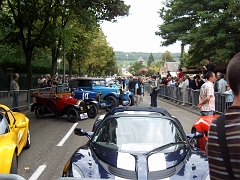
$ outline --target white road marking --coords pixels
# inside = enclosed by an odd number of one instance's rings
[[[42,173],[46,167],[48,165],[44,164],[40,166],[37,168],[37,169],[29,179],[30,180],[37,180],[38,178]]]
[[[74,123],[74,124],[64,137],[58,144],[57,146],[62,146],[71,134],[75,128],[78,124],[79,123]]]

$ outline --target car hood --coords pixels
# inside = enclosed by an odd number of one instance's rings
[[[86,178],[114,178],[118,177],[125,179],[159,179],[171,177],[176,177],[173,179],[184,179],[187,177],[193,177],[193,172],[195,177],[202,177],[204,173],[208,168],[206,156],[203,152],[202,155],[204,157],[199,157],[199,152],[201,155],[201,152],[197,151],[197,155],[191,157],[193,152],[192,152],[191,148],[187,146],[182,149],[173,152],[163,153],[156,153],[149,156],[144,155],[140,154],[134,154],[119,152],[93,145],[85,150],[81,148],[76,151],[72,158],[72,163],[76,165],[81,169],[84,174]],[[186,163],[191,160],[193,162]],[[195,168],[197,164],[198,168]]]

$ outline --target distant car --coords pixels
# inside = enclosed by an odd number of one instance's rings
[[[118,107],[120,105],[127,106],[131,106],[135,104],[134,94],[132,92],[124,90],[116,85],[117,86],[107,87],[106,84],[106,80],[103,78],[98,78],[84,77],[80,77],[75,79],[77,86],[77,87],[80,91],[81,89],[93,92],[101,93],[103,97],[103,100],[107,101],[108,106],[106,107],[108,111],[109,110],[114,107]]]
[[[68,121],[75,123],[79,118],[81,119],[90,118],[94,118],[97,116],[98,110],[98,104],[95,100],[91,100],[85,103],[83,100],[79,100],[72,97],[72,93],[70,92],[59,92],[59,90],[56,86],[55,90],[46,90],[48,91],[38,92],[31,95],[36,99],[36,103],[34,103],[31,107],[31,112],[35,111],[35,116],[40,119],[44,118],[45,114],[49,114],[54,113],[58,116],[60,116],[67,115]]]
[[[82,129],[78,128],[74,130],[75,135],[86,136],[90,139],[86,144],[78,148],[66,164],[63,170],[63,177],[70,177],[100,179],[138,179],[142,180],[153,179],[174,179],[178,180],[193,179],[209,179],[208,165],[208,161],[206,153],[192,146],[191,143],[192,138],[201,137],[201,134],[190,135],[186,136],[180,122],[169,114],[166,110],[160,108],[131,106],[126,107],[120,107],[114,108],[104,116],[100,116],[93,128],[95,132],[86,132]]]
[[[219,114],[214,114],[216,115],[208,116],[201,116],[198,118],[196,123],[192,126],[191,133],[195,134],[193,133],[199,132],[203,133],[203,137],[201,138],[193,139],[193,145],[198,148],[199,148],[205,152],[206,152],[206,148],[208,137],[208,131],[210,127],[211,122],[219,116]]]
[[[18,168],[18,163],[17,161],[18,157],[24,148],[28,149],[30,146],[31,141],[30,140],[29,119],[23,114],[19,112],[14,112],[10,110],[7,106],[0,104],[0,174],[17,174]]]

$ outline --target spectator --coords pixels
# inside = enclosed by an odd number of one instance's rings
[[[226,111],[225,116],[220,116],[211,123],[208,135],[207,151],[208,155],[209,167],[210,175],[210,179],[240,179],[240,165],[239,161],[240,157],[240,148],[239,144],[240,138],[240,94],[240,52],[233,57],[228,65],[227,70],[227,75],[230,86],[234,95],[233,105],[229,107]],[[216,124],[223,121],[223,126],[221,126],[224,130],[220,133],[218,133],[217,128],[220,128],[220,124]],[[223,140],[218,140],[222,137],[223,135]],[[225,148],[226,152],[223,152]]]
[[[222,97],[222,93],[224,93],[226,89],[227,82],[224,80],[223,76],[224,75],[219,72],[217,72],[216,77],[217,75],[217,80],[215,80],[214,88],[215,92],[215,107],[216,111],[220,112],[224,112],[224,108],[223,106],[225,103],[223,98]]]
[[[213,114],[215,110],[215,104],[214,87],[213,83],[215,80],[215,73],[214,73],[210,71],[206,74],[207,81],[201,86],[199,98],[199,102],[198,106],[201,110],[201,112],[202,116],[206,116],[213,115]]]
[[[203,75],[196,75],[195,82],[196,89],[193,91],[194,97],[195,98],[194,101],[195,104],[193,105],[198,105],[199,101],[199,92],[201,87],[204,83],[202,76]]]
[[[167,78],[173,77],[172,76],[172,74],[171,76],[170,71],[167,71]]]
[[[10,87],[11,93],[13,97],[13,111],[15,112],[19,112],[18,107],[18,102],[19,92],[18,77],[17,75],[14,75],[13,80],[11,82]]]
[[[53,77],[49,76],[47,81],[47,85],[48,87],[52,87],[52,78]]]
[[[129,83],[129,87],[128,87],[130,92],[135,93],[135,86],[137,82],[137,80],[134,76],[134,78],[131,76]]]
[[[180,78],[179,81],[179,85],[178,85],[180,93],[181,97],[180,95],[181,98],[180,99],[182,102],[182,106],[187,105],[185,104],[186,96],[186,89],[187,85],[186,85],[184,77],[182,78]]]
[[[226,105],[225,109],[232,105],[234,98],[233,92],[232,91],[228,83],[226,86],[226,91],[223,93],[226,97]]]
[[[180,68],[178,69],[179,73],[177,75],[178,79],[182,78],[183,76],[182,68]]]
[[[139,77],[138,80],[138,81],[135,86],[135,92],[136,102],[136,106],[140,106],[143,101],[144,91],[143,81],[143,77]]]
[[[210,58],[207,58],[206,61],[206,66],[203,66],[203,67],[206,71],[206,73],[210,71],[213,72],[215,72],[215,66],[210,62]]]
[[[219,94],[220,93],[224,93],[225,92],[227,83],[224,79],[224,75],[218,72],[217,75],[218,76],[219,74],[220,77],[218,78],[220,78],[218,82],[218,86],[217,86]]]
[[[125,89],[128,90],[129,80],[129,76],[127,76],[124,83],[125,83]]]
[[[157,86],[156,76],[152,76],[152,82],[150,87],[151,89],[151,94],[150,92],[151,100],[151,107],[157,107],[157,93],[156,89],[158,85]]]

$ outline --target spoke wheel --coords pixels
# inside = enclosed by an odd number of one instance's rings
[[[70,107],[67,112],[68,121],[73,122],[71,123],[76,123],[76,122],[78,119],[78,115],[79,115],[77,110],[74,108]]]
[[[105,98],[105,100],[107,104],[106,110],[108,111],[112,109],[113,108],[118,106],[118,101],[115,97],[111,96],[109,96]]]
[[[39,119],[40,119],[44,118],[45,114],[43,106],[36,106],[35,109],[35,116]]]
[[[87,113],[89,118],[95,118],[97,116],[98,110],[98,105],[94,103],[90,103],[92,104],[87,105]]]

